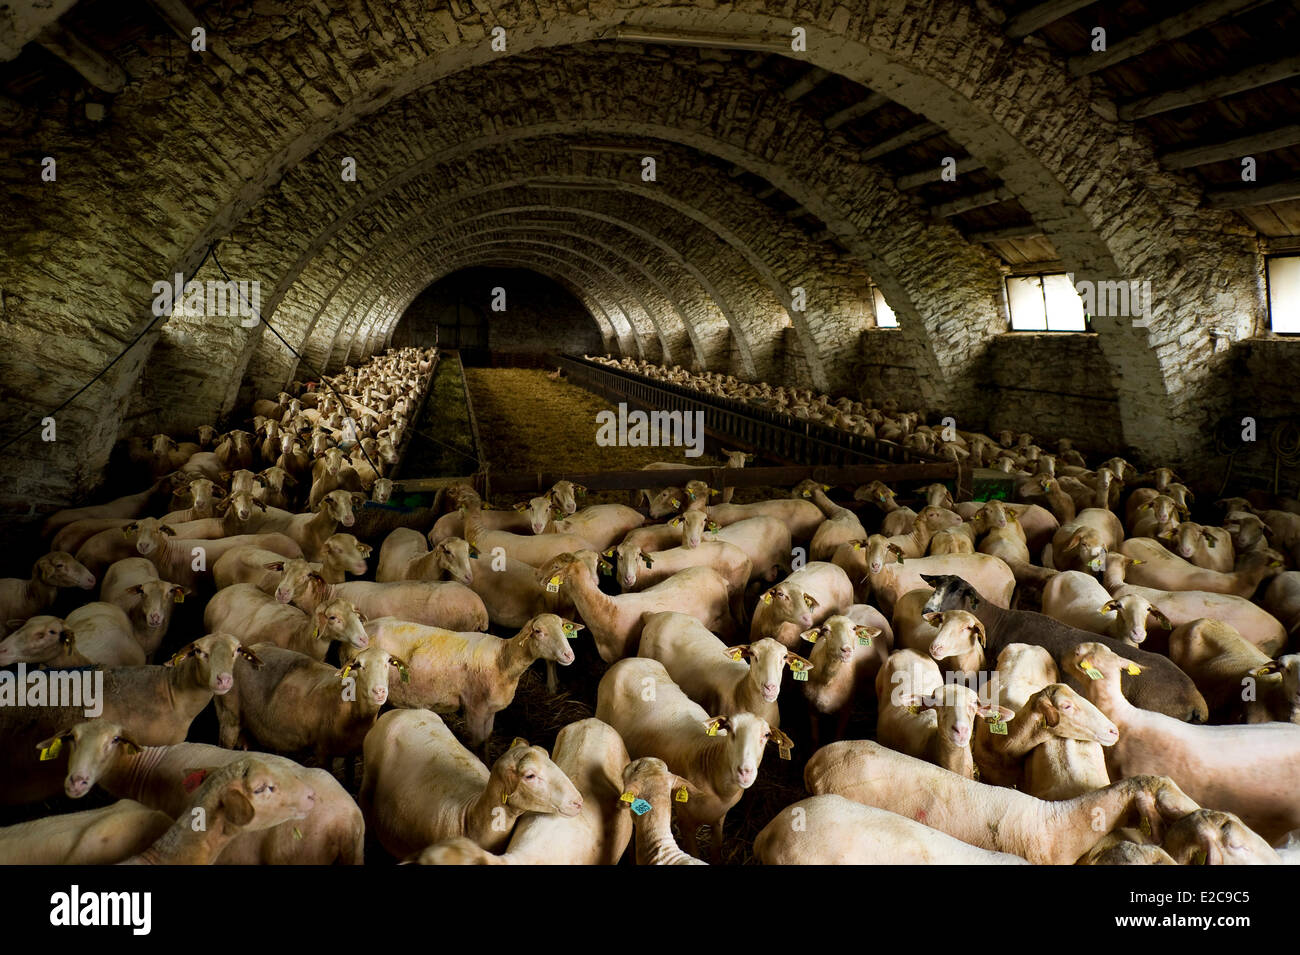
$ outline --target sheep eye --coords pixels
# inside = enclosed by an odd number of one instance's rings
[[[536,773],[530,772],[525,774],[523,778],[526,780],[531,780],[536,778]]]

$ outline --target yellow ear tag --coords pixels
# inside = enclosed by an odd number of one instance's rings
[[[915,704],[910,704],[907,708],[908,712],[914,715],[920,713],[920,707]]]
[[[778,744],[780,759],[787,760],[791,759],[792,747],[792,743],[779,742]]]
[[[558,592],[560,584],[560,576],[553,576],[547,583],[545,588],[547,592],[554,593]]]
[[[348,664],[344,666],[340,673],[340,679],[346,679],[348,676],[352,668],[352,664],[348,662]]]
[[[513,749],[514,747],[518,746],[522,746],[526,747],[529,745],[525,739],[519,737],[515,737],[512,741],[509,748]]]
[[[1205,865],[1207,862],[1207,852],[1203,849],[1199,849],[1193,855],[1192,860],[1192,864],[1197,865]]]
[[[57,737],[49,746],[41,750],[40,755],[40,761],[47,761],[55,759],[61,750],[63,743],[62,737]]]
[[[1152,830],[1150,821],[1148,817],[1143,816],[1140,822],[1139,828],[1143,835],[1150,837],[1152,834]]]
[[[674,794],[674,798],[676,802],[684,803],[688,801],[689,795],[686,787],[684,786],[676,790]]]
[[[1142,672],[1140,666],[1135,663],[1130,662],[1126,668],[1127,673],[1134,676],[1138,675]]]
[[[732,660],[738,661],[744,658],[744,649],[738,647],[728,649],[727,654]]]
[[[634,801],[637,797],[633,794],[629,792],[625,792],[620,795],[620,800],[623,802],[630,803]]]
[[[680,507],[680,501],[675,498],[671,500],[672,507],[676,508]]]
[[[567,623],[563,625],[563,630],[564,634],[567,639],[577,639],[577,627],[571,623]]]
[[[772,600],[772,596],[770,592],[764,594],[762,598],[762,602],[766,604],[770,604]]]
[[[706,735],[711,736],[716,736],[718,731],[717,724],[710,724],[707,728]]]
[[[1088,661],[1080,662],[1080,667],[1083,671],[1090,679],[1095,680],[1102,679],[1103,675],[1092,663]]]
[[[178,604],[184,602],[185,596],[184,591],[177,591],[174,597],[174,602]]]
[[[303,834],[300,828],[294,826],[293,833],[295,840],[300,840],[303,838]]]

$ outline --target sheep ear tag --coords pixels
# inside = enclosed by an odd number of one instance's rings
[[[548,581],[545,588],[548,593],[557,593],[560,585],[560,576],[553,576]]]
[[[733,647],[726,650],[727,654],[732,660],[739,661],[743,659],[744,655],[744,650],[740,647]]]
[[[688,802],[689,796],[686,786],[682,786],[675,791],[674,796],[675,801],[682,803]]]
[[[179,604],[184,602],[185,596],[183,591],[178,590],[174,596],[174,603]]]
[[[792,676],[794,680],[803,682],[808,680],[808,671],[803,661],[797,659],[790,661],[789,665],[792,672]]]
[[[568,639],[577,639],[578,634],[576,625],[572,623],[564,623],[563,628],[564,636]]]
[[[643,815],[649,811],[652,807],[650,802],[642,798],[637,798],[631,803],[630,807],[633,813],[639,816]]]
[[[1079,665],[1083,671],[1090,679],[1095,680],[1102,679],[1103,674],[1094,666],[1090,660],[1084,660]]]
[[[1126,672],[1130,675],[1134,676],[1139,675],[1142,671],[1140,666],[1135,663],[1130,662],[1126,668]]]
[[[199,787],[207,775],[207,769],[198,769],[188,774],[184,779],[182,783],[183,787],[187,793],[191,793]]]
[[[990,733],[996,735],[1007,735],[1008,731],[1006,722],[1002,718],[1000,711],[999,713],[987,721],[987,725]]]
[[[856,630],[859,646],[871,646],[872,640],[871,636],[866,631],[864,627],[858,627]]]
[[[632,792],[625,792],[620,795],[620,801],[630,804],[635,801],[637,797]]]
[[[47,761],[55,759],[58,755],[62,748],[63,742],[62,737],[56,737],[49,746],[41,749],[39,759],[41,761]]]

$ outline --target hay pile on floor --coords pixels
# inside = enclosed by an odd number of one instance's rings
[[[467,368],[465,373],[478,426],[482,455],[494,470],[515,472],[631,470],[662,460],[702,467],[722,467],[726,462],[708,454],[688,459],[682,447],[603,447],[596,444],[597,412],[617,409],[602,398],[566,381],[551,381],[541,369]],[[627,490],[590,493],[581,503],[627,503]],[[774,496],[763,489],[737,489],[734,500],[740,502]]]

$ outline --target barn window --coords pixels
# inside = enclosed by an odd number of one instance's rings
[[[1082,301],[1065,273],[1009,276],[1005,281],[1012,331],[1087,331],[1087,323]]]
[[[872,291],[874,309],[877,327],[884,328],[898,328],[899,324],[896,314],[887,303],[879,287],[873,286]]]
[[[1300,255],[1270,257],[1267,261],[1268,301],[1271,331],[1281,334],[1300,334]]]

